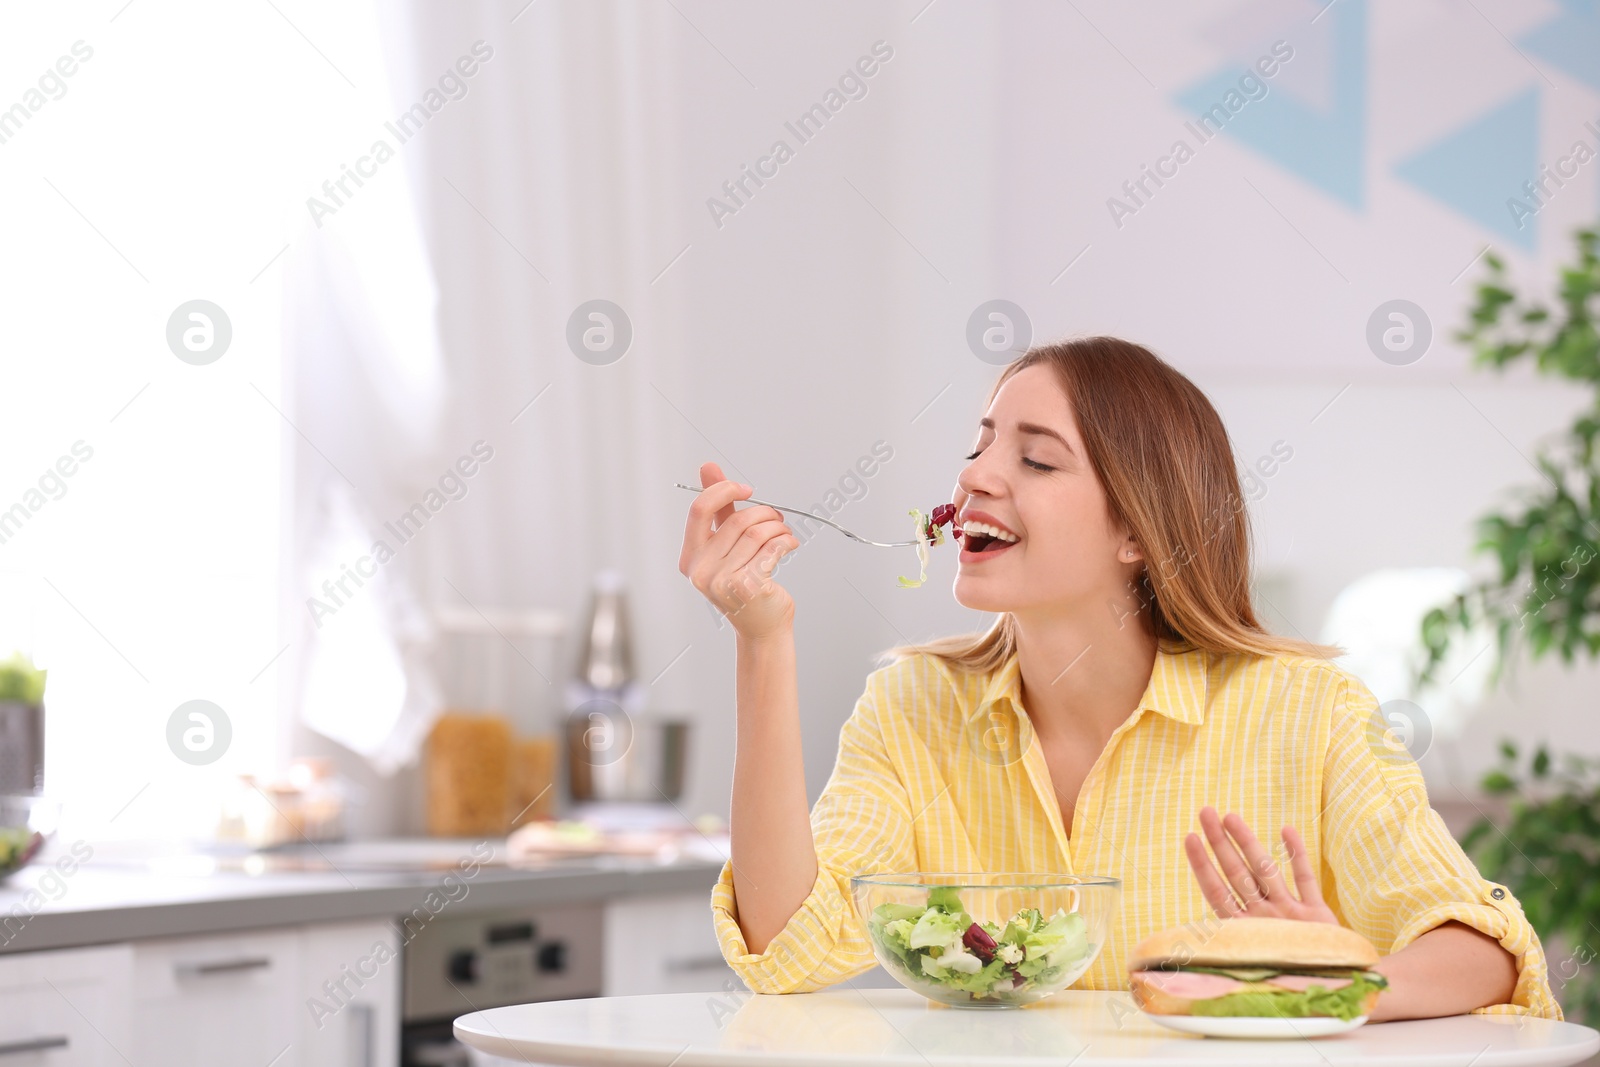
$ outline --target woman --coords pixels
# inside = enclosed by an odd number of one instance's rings
[[[1109,939],[1079,987],[1125,990],[1128,950],[1152,931],[1190,923],[1198,931],[1234,916],[1271,916],[1348,925],[1387,954],[1377,968],[1389,979],[1372,1021],[1483,1012],[1560,1018],[1540,942],[1508,889],[1484,880],[1429,805],[1416,763],[1377,741],[1374,695],[1330,660],[1343,650],[1266,634],[1250,604],[1249,528],[1230,442],[1215,409],[1192,383],[1145,348],[1110,337],[1090,337],[1032,349],[1000,374],[954,496],[958,527],[978,523],[1012,533],[1015,543],[978,553],[963,545],[953,594],[963,606],[1000,615],[988,632],[888,650],[843,728],[834,773],[808,816],[802,761],[791,598],[770,576],[779,559],[800,544],[777,510],[732,505],[752,491],[702,466],[703,491],[690,507],[680,568],[737,631],[736,749],[729,860],[713,893],[712,910],[726,960],[755,992],[804,992],[853,977],[876,962],[850,901],[850,877],[864,872],[1009,870],[1108,875],[1122,879],[1123,895]],[[1289,877],[1253,830],[1280,830]]]

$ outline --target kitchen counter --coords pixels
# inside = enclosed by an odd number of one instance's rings
[[[444,898],[453,914],[520,905],[539,906],[626,897],[704,891],[708,898],[723,861],[708,847],[648,857],[603,855],[505,863],[504,839],[487,841],[445,840],[341,843],[231,856],[197,854],[110,856],[105,848],[67,874],[53,865],[69,851],[58,846],[0,886],[0,954],[304,924],[399,917]]]

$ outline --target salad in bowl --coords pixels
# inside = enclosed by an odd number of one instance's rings
[[[1120,892],[1120,881],[1114,878],[1000,873],[913,873],[860,876],[852,879],[854,901],[880,964],[903,986],[941,1003],[966,1007],[1015,1007],[1041,1000],[1069,986],[1086,972],[1103,945]]]
[[[54,831],[60,808],[59,803],[41,796],[23,795],[2,795],[0,799],[0,883],[31,862],[38,854]]]

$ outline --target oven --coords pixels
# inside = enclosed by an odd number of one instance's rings
[[[452,1021],[475,1010],[536,1001],[600,996],[602,989],[604,910],[599,901],[552,906],[511,907],[460,915],[443,912],[424,923],[404,926],[403,943],[402,1067],[450,1067],[507,1062],[483,1057],[453,1040]]]

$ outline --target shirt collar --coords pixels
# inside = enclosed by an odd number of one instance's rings
[[[1189,645],[1159,642],[1150,680],[1136,710],[1152,710],[1177,722],[1193,725],[1204,723],[1207,691],[1207,675],[1204,651]],[[1021,683],[1018,655],[1016,651],[997,669],[984,679],[977,704],[966,711],[968,720],[996,706],[998,702],[1009,701],[1017,714],[1022,715],[1024,711],[1020,696]]]

